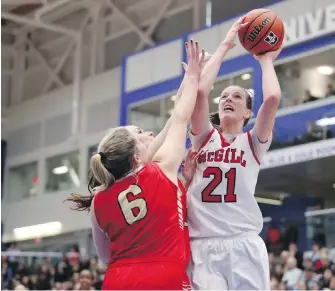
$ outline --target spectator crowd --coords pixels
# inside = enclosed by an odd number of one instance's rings
[[[30,260],[22,257],[11,257],[1,256],[1,290],[101,290],[103,278],[106,268],[106,266],[102,264],[95,258],[85,261],[80,259],[79,253],[73,252],[59,259],[48,257],[43,259],[34,257]]]
[[[55,260],[51,258],[46,258],[41,261],[34,259],[31,264],[23,263],[23,260],[14,260],[10,257],[2,256],[1,265],[1,282],[2,290],[100,290],[102,285],[103,278],[106,266],[102,264],[95,258],[88,261],[80,260],[78,256],[65,256],[64,254],[63,258]],[[271,290],[335,290],[335,249],[330,251],[326,248],[320,248],[319,244],[314,243],[311,251],[303,253],[298,250],[295,243],[290,243],[287,248],[281,251],[277,248],[275,244],[268,244],[271,282]]]

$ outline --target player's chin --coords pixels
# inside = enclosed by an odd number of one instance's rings
[[[232,111],[224,111],[226,112],[222,112],[220,118],[220,122],[223,123],[227,122],[231,122],[236,119],[236,113]]]

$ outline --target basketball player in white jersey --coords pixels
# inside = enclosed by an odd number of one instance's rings
[[[188,189],[188,214],[192,253],[191,272],[190,277],[193,289],[248,290],[270,290],[268,257],[265,245],[259,234],[263,226],[262,215],[254,196],[256,184],[260,167],[260,160],[269,148],[271,141],[276,112],[280,102],[281,91],[274,68],[273,61],[279,56],[279,51],[271,52],[255,57],[259,62],[262,70],[263,102],[259,110],[254,127],[247,134],[242,131],[251,116],[252,96],[246,89],[238,86],[229,86],[221,93],[219,105],[219,113],[220,125],[216,130],[209,121],[209,110],[208,97],[215,80],[221,64],[227,52],[235,46],[234,42],[238,31],[243,26],[241,18],[232,27],[225,38],[203,69],[199,85],[199,89],[196,106],[191,121],[191,131],[192,153],[188,157],[195,156],[195,172]],[[187,174],[193,170],[185,168]],[[185,167],[191,167],[186,161]]]

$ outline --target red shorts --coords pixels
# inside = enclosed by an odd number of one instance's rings
[[[175,261],[163,261],[159,259],[147,261],[130,259],[122,259],[110,265],[105,275],[103,283],[102,290],[181,290],[190,289],[190,283],[186,271],[186,267],[185,265]]]

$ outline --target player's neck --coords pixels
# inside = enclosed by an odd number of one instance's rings
[[[222,123],[220,126],[221,130],[223,134],[230,134],[234,135],[241,134],[243,129],[239,124],[235,123]]]

